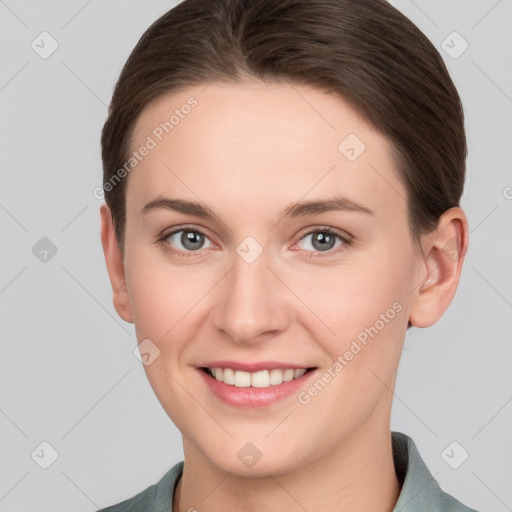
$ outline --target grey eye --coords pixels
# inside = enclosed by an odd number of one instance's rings
[[[340,235],[335,234],[328,231],[322,231],[318,230],[320,231],[315,231],[306,235],[306,236],[301,239],[305,240],[311,237],[310,248],[306,247],[305,250],[309,250],[318,251],[322,252],[331,250],[335,247],[336,239],[337,238],[341,241]]]
[[[205,235],[198,231],[190,229],[181,229],[183,230],[176,231],[168,236],[167,239],[171,241],[172,245],[177,246],[179,250],[192,251],[196,251],[202,248],[204,243],[208,239]],[[179,244],[181,244],[183,248],[179,247]]]

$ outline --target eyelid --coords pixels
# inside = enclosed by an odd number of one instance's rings
[[[310,234],[321,232],[327,232],[338,236],[342,239],[348,242],[354,238],[352,235],[345,231],[340,229],[325,225],[320,225],[316,226],[311,226],[304,228],[303,233],[298,240],[302,240],[306,236]]]

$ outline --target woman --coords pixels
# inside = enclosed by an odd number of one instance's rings
[[[385,1],[185,0],[153,23],[134,48],[118,80],[102,135],[105,204],[101,208],[103,246],[117,313],[135,326],[142,362],[154,392],[183,437],[184,458],[155,485],[106,511],[269,510],[471,511],[439,488],[408,435],[390,431],[391,404],[398,366],[407,328],[431,326],[442,316],[456,292],[468,243],[468,220],[459,206],[464,183],[466,147],[461,101],[438,52],[413,23]]]

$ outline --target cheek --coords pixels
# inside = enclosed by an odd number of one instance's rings
[[[163,351],[170,345],[176,346],[177,341],[187,339],[187,334],[197,322],[196,317],[200,308],[194,308],[215,284],[215,275],[211,275],[212,271],[200,265],[171,265],[161,251],[155,251],[154,247],[148,248],[132,246],[127,254],[125,265],[128,289],[138,341],[145,338],[153,340]]]
[[[404,337],[406,330],[408,305],[411,297],[410,292],[414,285],[414,265],[413,254],[407,246],[398,249],[398,245],[389,243],[386,247],[381,246],[359,257],[347,258],[347,262],[334,267],[318,267],[308,274],[292,273],[287,278],[294,283],[293,289],[308,307],[300,307],[302,321],[306,329],[315,335],[316,339],[332,360],[350,350],[357,352],[357,346],[352,346],[355,340],[364,349],[355,359],[361,361],[367,359],[396,359],[400,353],[388,347],[395,344]],[[367,350],[372,340],[380,340],[371,350]]]

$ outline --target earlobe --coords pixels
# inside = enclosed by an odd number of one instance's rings
[[[129,323],[133,323],[133,315],[126,282],[125,268],[123,261],[123,256],[121,252],[116,238],[110,209],[105,203],[100,207],[101,227],[101,239],[107,268],[113,292],[113,304],[116,311],[122,319]]]
[[[423,277],[421,283],[413,292],[414,296],[410,312],[410,322],[417,327],[429,327],[439,320],[450,304],[456,292],[469,242],[469,233],[467,220],[463,211],[457,207],[453,207],[443,213],[439,220],[436,230],[423,236],[424,257],[420,273]]]

